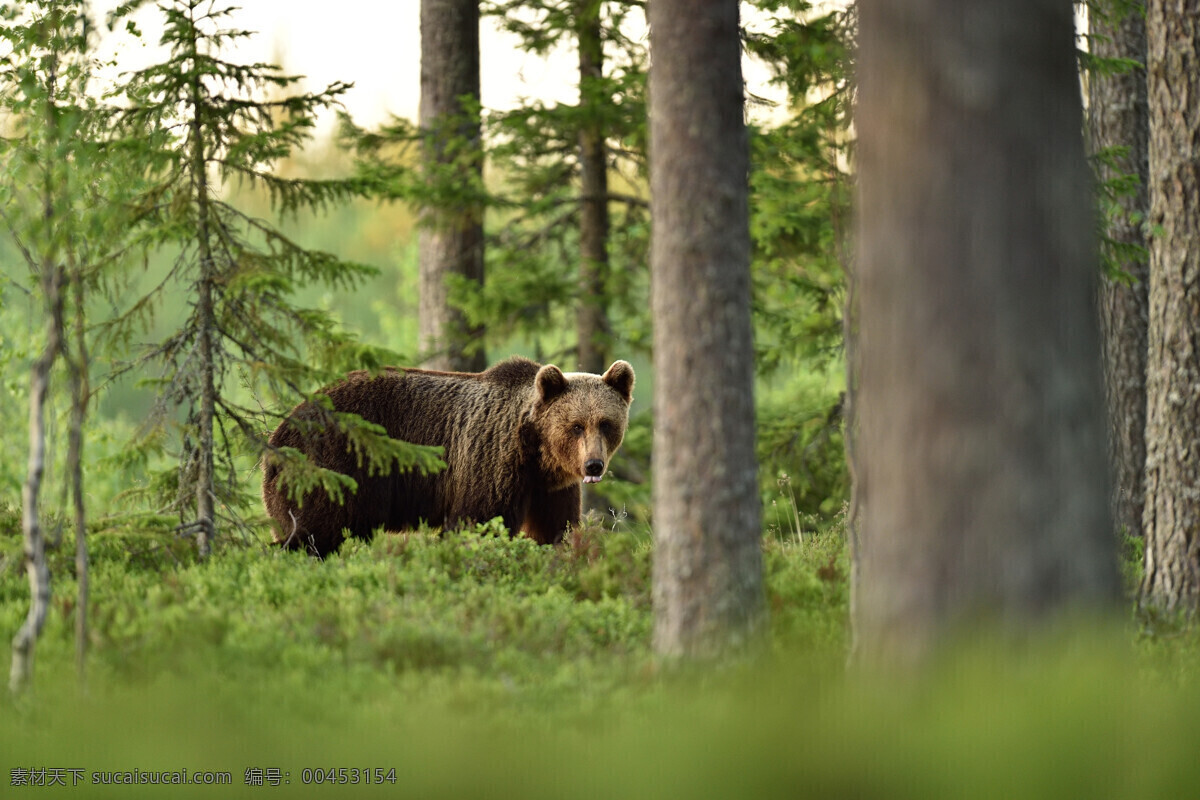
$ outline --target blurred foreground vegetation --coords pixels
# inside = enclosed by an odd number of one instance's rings
[[[92,644],[85,687],[75,678],[72,633],[73,584],[69,540],[53,551],[54,607],[39,646],[35,692],[16,706],[7,694],[0,703],[0,747],[7,788],[14,768],[83,768],[84,780],[70,792],[91,796],[164,796],[163,786],[93,786],[92,771],[175,770],[230,772],[234,788],[175,787],[179,794],[245,795],[247,769],[278,769],[286,785],[250,789],[290,796],[345,793],[304,769],[395,769],[396,783],[354,786],[358,792],[427,797],[797,797],[1184,797],[1200,777],[1194,744],[1200,731],[1196,636],[1165,628],[1154,634],[1121,623],[1087,633],[1047,631],[1016,656],[982,638],[920,678],[847,674],[848,558],[838,526],[764,538],[771,626],[759,653],[713,671],[678,671],[652,658],[649,534],[610,519],[596,520],[557,549],[496,535],[496,527],[460,533],[383,534],[369,545],[355,542],[324,563],[300,555],[248,546],[199,563],[187,543],[104,535],[93,538]],[[0,629],[15,629],[29,601],[14,537],[0,537]]]

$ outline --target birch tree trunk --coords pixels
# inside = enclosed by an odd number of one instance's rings
[[[856,557],[855,626],[859,660],[869,665],[917,664],[966,624],[989,620],[1017,633],[1069,609],[1110,610],[1118,598],[1119,584],[1108,503],[1096,291],[1098,268],[1075,58],[1072,2],[1064,0],[859,0],[859,192],[857,287],[860,365],[858,464],[863,514]]]
[[[27,474],[22,495],[23,554],[30,588],[31,604],[26,619],[13,638],[9,688],[15,695],[26,691],[32,683],[36,644],[44,624],[51,596],[50,576],[45,551],[45,536],[40,524],[40,495],[45,467],[46,443],[45,421],[46,405],[52,368],[61,351],[63,326],[62,270],[48,258],[42,265],[41,283],[47,313],[45,345],[32,370],[30,389],[30,445]],[[47,220],[54,215],[48,203]]]
[[[65,273],[58,262],[55,168],[58,119],[55,106],[59,99],[58,84],[59,61],[57,52],[53,51],[45,61],[44,132],[46,151],[38,155],[43,176],[42,195],[43,246],[47,249],[39,264],[26,252],[29,263],[39,274],[46,317],[45,342],[42,353],[33,365],[30,384],[29,453],[26,479],[22,493],[23,554],[30,587],[30,608],[26,618],[13,639],[9,689],[16,695],[28,689],[33,679],[36,644],[45,622],[51,596],[50,575],[45,552],[45,536],[40,523],[40,496],[45,468],[46,448],[45,414],[53,365],[63,350],[63,315]]]
[[[720,0],[699,4],[683,0],[655,0],[648,6],[653,64],[650,80],[650,160],[653,232],[651,256],[655,370],[654,495],[654,565],[655,649],[668,656],[706,656],[740,644],[760,625],[764,617],[761,549],[761,516],[754,445],[753,351],[750,306],[747,139],[744,122],[737,0]]]

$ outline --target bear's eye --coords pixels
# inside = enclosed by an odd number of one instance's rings
[[[582,436],[585,431],[585,429],[583,425],[577,423],[572,427],[572,431],[575,436]]]
[[[599,425],[600,432],[606,437],[610,437],[614,431],[614,427],[612,423],[608,421],[602,421]]]

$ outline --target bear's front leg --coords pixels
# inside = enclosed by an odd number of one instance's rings
[[[526,536],[541,544],[555,544],[561,541],[568,527],[578,526],[581,518],[581,487],[577,484],[559,491],[547,492],[536,490],[531,498],[529,508],[522,529]]]

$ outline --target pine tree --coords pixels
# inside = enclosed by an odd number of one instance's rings
[[[626,22],[641,13],[642,4],[623,0],[507,0],[484,5],[484,12],[522,40],[525,50],[543,55],[566,42],[578,53],[578,100],[573,103],[530,102],[517,110],[491,115],[489,129],[493,142],[490,155],[501,178],[492,204],[499,209],[498,223],[489,235],[490,284],[474,302],[481,313],[497,319],[492,336],[527,336],[553,360],[565,360],[583,371],[603,372],[617,349],[647,346],[645,310],[648,304],[647,239],[645,84],[648,61],[644,43],[625,34]],[[572,329],[574,338],[559,332]]]
[[[156,5],[165,20],[161,43],[168,52],[167,60],[132,74],[123,88],[130,105],[123,117],[124,132],[145,142],[143,156],[155,183],[143,197],[145,244],[174,249],[176,255],[165,279],[114,324],[114,335],[125,340],[151,315],[164,290],[178,286],[185,290],[190,308],[180,326],[142,358],[158,365],[159,401],[140,441],[144,452],[164,445],[173,408],[183,409],[182,442],[178,469],[161,477],[157,485],[166,495],[166,510],[180,519],[178,530],[194,534],[201,558],[209,554],[220,520],[243,526],[243,511],[257,506],[256,492],[245,492],[237,470],[238,458],[260,454],[269,427],[257,402],[280,413],[349,366],[379,368],[383,353],[355,344],[326,312],[296,306],[290,297],[297,288],[317,283],[344,290],[359,285],[374,269],[300,246],[268,222],[239,209],[223,194],[234,184],[263,188],[281,215],[321,209],[367,193],[369,184],[357,179],[319,180],[275,177],[270,167],[295,152],[309,137],[319,111],[333,107],[349,85],[340,82],[316,92],[298,91],[299,79],[267,64],[237,64],[222,55],[232,44],[252,34],[230,26],[235,9],[210,0],[164,0]],[[439,463],[435,451],[389,440],[380,427],[331,409],[323,425],[343,428],[373,469],[434,469]],[[281,467],[280,480],[297,498],[318,487],[337,498],[355,487],[351,478],[312,466],[298,451],[266,451],[262,458]],[[143,3],[122,6],[118,18]]]

